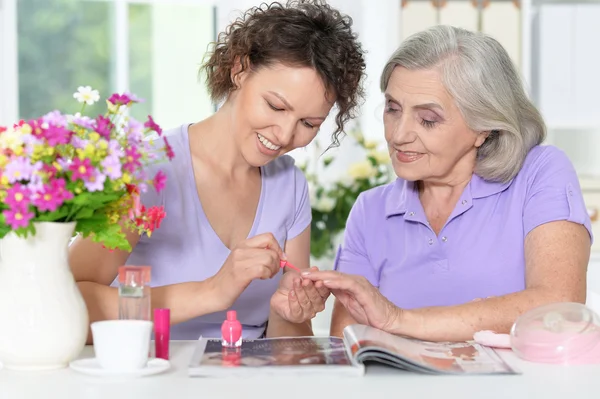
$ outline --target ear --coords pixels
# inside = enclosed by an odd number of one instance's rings
[[[233,65],[231,69],[230,76],[231,81],[235,89],[239,89],[246,75],[247,75],[248,67],[242,68],[242,59],[238,56],[236,56]]]
[[[496,134],[499,131],[486,131],[478,133],[476,138],[475,145],[476,148],[479,148],[492,133]]]

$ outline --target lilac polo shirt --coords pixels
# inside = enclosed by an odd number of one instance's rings
[[[575,170],[564,153],[552,146],[537,146],[530,151],[519,174],[508,183],[489,182],[474,174],[445,225],[437,236],[428,224],[415,182],[399,179],[389,184],[366,191],[359,196],[348,219],[343,245],[336,258],[336,267],[338,271],[365,276],[385,296],[396,305],[407,309],[434,306],[447,306],[465,303],[477,298],[503,295],[523,290],[525,285],[524,239],[529,232],[538,226],[551,221],[568,220],[585,226],[591,236],[591,222],[588,216]]]
[[[198,196],[192,167],[187,124],[165,132],[176,157],[170,162],[153,165],[149,173],[154,176],[158,167],[167,175],[166,188],[158,194],[151,188],[142,196],[142,201],[146,206],[163,205],[166,211],[166,216],[159,229],[155,230],[151,237],[144,235],[128,258],[127,265],[151,265],[151,286],[155,287],[193,281],[202,281],[216,274],[224,263],[230,252],[211,227],[203,210]],[[274,234],[280,246],[284,248],[286,241],[296,237],[312,222],[307,183],[302,171],[294,165],[293,157],[283,155],[261,168],[262,186],[257,212],[248,238],[268,231]],[[282,274],[281,270],[273,279],[253,281],[232,306],[243,326],[243,337],[256,339],[264,333],[270,310],[270,299],[276,290]],[[171,339],[197,339],[201,335],[205,337],[220,338],[220,327],[226,316],[226,311],[206,315],[172,326]]]

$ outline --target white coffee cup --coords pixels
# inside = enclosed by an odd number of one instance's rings
[[[93,343],[96,358],[103,369],[120,372],[124,372],[138,370],[146,366],[148,361],[149,348],[153,323],[151,321],[137,320],[109,320],[95,322],[91,324],[94,344]]]

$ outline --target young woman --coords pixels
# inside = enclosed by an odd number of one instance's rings
[[[164,204],[167,215],[160,228],[149,237],[129,234],[132,252],[108,252],[89,240],[77,239],[70,248],[71,267],[88,306],[91,321],[118,318],[118,298],[115,279],[120,265],[150,265],[152,269],[152,307],[171,308],[173,339],[196,339],[200,336],[219,337],[226,310],[236,309],[246,338],[312,334],[310,320],[323,308],[330,291],[320,283],[314,284],[293,270],[281,271],[280,260],[285,259],[300,269],[309,269],[311,211],[306,180],[287,152],[309,144],[332,109],[336,104],[334,142],[352,115],[362,94],[361,85],[365,67],[362,49],[352,29],[352,20],[320,1],[297,1],[253,8],[221,34],[204,67],[209,90],[214,101],[224,103],[213,116],[195,123],[187,123],[164,133],[176,156],[171,162],[158,165],[167,174],[167,186],[159,195],[148,192],[142,199],[145,205]]]

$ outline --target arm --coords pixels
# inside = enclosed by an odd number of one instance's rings
[[[576,302],[585,303],[586,295],[586,275],[590,252],[590,237],[586,228],[581,225],[566,221],[557,221],[539,226],[530,232],[525,239],[526,289],[520,292],[456,306],[423,308],[414,310],[398,310],[399,315],[391,327],[390,332],[426,340],[437,341],[442,340],[459,341],[472,339],[474,333],[481,330],[492,330],[499,333],[508,333],[513,323],[522,313],[540,305],[556,302]]]
[[[575,172],[566,156],[557,150],[549,149],[533,161],[535,166],[528,169],[534,173],[527,177],[527,191],[523,211],[525,282],[525,289],[519,292],[455,306],[422,308],[413,310],[403,310],[396,307],[377,292],[366,280],[348,276],[323,276],[319,278],[336,278],[335,283],[328,284],[335,294],[337,288],[353,294],[351,302],[347,296],[341,296],[345,301],[359,306],[362,312],[351,309],[352,316],[363,321],[372,318],[382,329],[394,333],[429,340],[461,340],[472,339],[474,333],[481,330],[493,330],[500,333],[507,333],[516,319],[524,312],[541,305],[556,302],[586,302],[586,275],[590,252],[591,228]],[[347,323],[347,317],[340,316],[336,332]]]
[[[292,336],[312,336],[313,334],[310,320],[298,324],[292,323],[284,319],[276,312],[271,307],[266,335],[269,337]],[[284,251],[290,263],[302,270],[308,269],[310,260],[310,243],[311,229],[309,225],[301,234],[286,242]],[[285,273],[292,273],[292,271],[285,270]]]
[[[342,302],[337,299],[335,299],[330,329],[330,335],[332,336],[343,337],[343,331],[346,326],[357,323],[355,319],[348,312]]]
[[[125,264],[129,255],[127,252],[116,250],[111,252],[89,239],[83,239],[78,236],[69,248],[69,260],[72,272],[81,292],[88,309],[90,324],[95,321],[113,319],[118,319],[118,289],[109,286],[118,274],[118,267]],[[202,282],[192,282],[152,288],[152,308],[171,308],[171,320],[173,324],[179,323],[201,315],[211,313],[219,310],[219,306],[214,299],[210,279]],[[133,249],[137,244],[140,237],[135,233],[127,232],[127,237]],[[92,335],[88,333],[88,344],[92,344]]]

